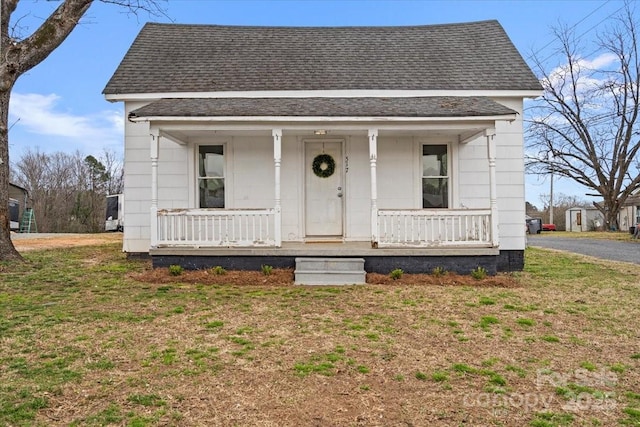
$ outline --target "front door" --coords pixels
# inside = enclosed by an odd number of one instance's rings
[[[343,237],[343,200],[342,141],[306,141],[305,146],[305,177],[306,181],[305,192],[305,232],[308,237]]]

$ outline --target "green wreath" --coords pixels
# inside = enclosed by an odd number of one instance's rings
[[[326,178],[331,176],[335,171],[335,161],[331,155],[325,154],[320,154],[315,157],[312,164],[312,168],[315,175],[321,178]]]

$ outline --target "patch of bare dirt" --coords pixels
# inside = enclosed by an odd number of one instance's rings
[[[32,234],[16,234],[12,235],[12,241],[15,248],[20,252],[49,249],[82,246],[88,246],[112,243],[122,241],[122,233],[102,233],[80,234],[68,234],[64,233],[58,234],[43,234],[36,233]]]
[[[366,279],[367,283],[385,285],[425,285],[448,286],[470,286],[493,287],[516,287],[520,286],[513,276],[505,274],[499,274],[495,276],[488,276],[483,279],[475,279],[468,275],[461,275],[450,272],[439,276],[428,274],[405,274],[398,279],[394,279],[387,275],[375,273],[368,273]]]

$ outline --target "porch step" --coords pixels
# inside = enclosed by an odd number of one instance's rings
[[[295,258],[295,262],[296,268],[294,272],[295,276],[295,284],[314,285],[339,285],[362,284],[366,283],[366,274],[364,268],[364,258]]]

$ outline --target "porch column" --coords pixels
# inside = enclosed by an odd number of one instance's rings
[[[158,219],[157,215],[158,211],[158,168],[160,132],[157,130],[152,130],[150,142],[151,174],[151,187],[150,230],[150,244],[151,248],[156,248],[158,244]]]
[[[281,151],[281,145],[282,129],[273,129],[272,132],[274,148],[275,183],[275,204],[274,211],[275,209],[274,222],[275,246],[280,248],[282,239],[281,236]]]
[[[484,130],[487,141],[487,149],[489,169],[490,199],[491,221],[491,236],[493,247],[499,247],[499,218],[497,202],[497,192],[496,169],[496,144],[495,140],[496,132],[494,128]]]
[[[378,218],[377,195],[377,145],[378,129],[368,129],[370,163],[371,185],[371,241],[372,247],[377,247],[378,243]]]

